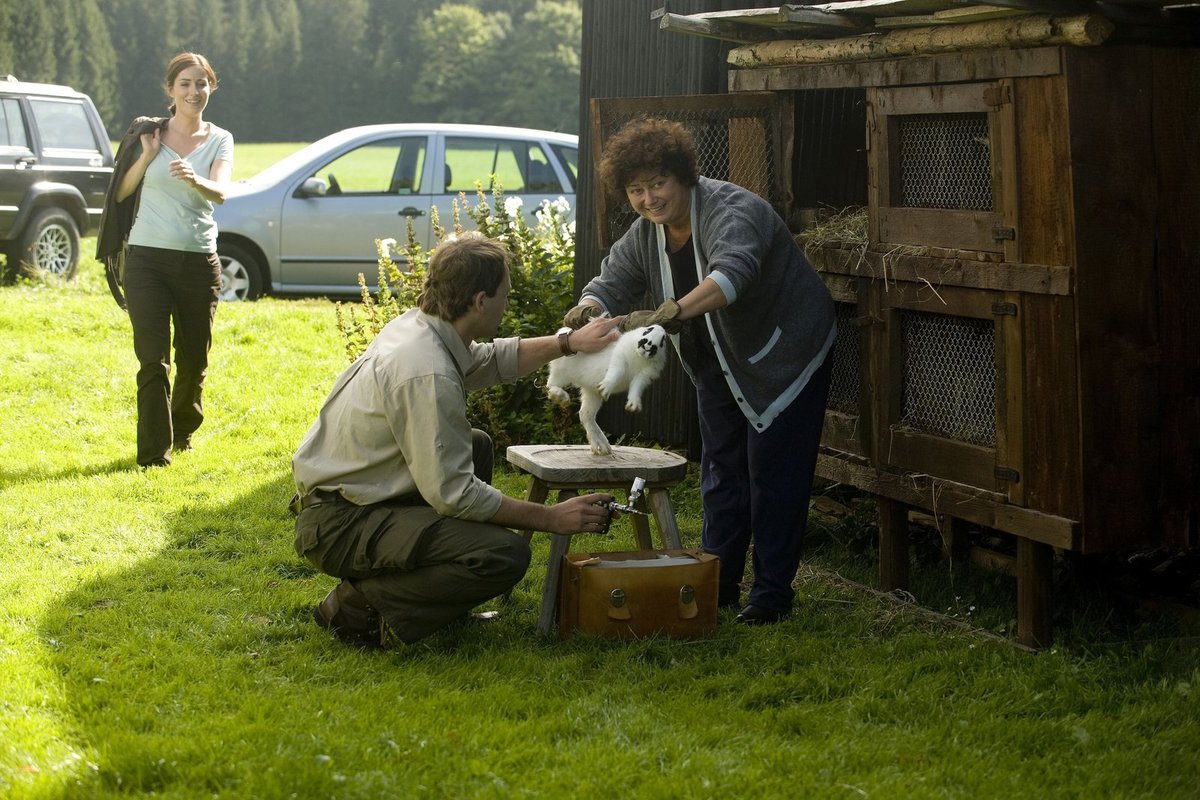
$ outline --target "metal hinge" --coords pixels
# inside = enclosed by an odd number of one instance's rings
[[[1020,476],[1018,471],[1009,467],[997,466],[994,470],[994,474],[997,480],[1006,481],[1010,483],[1019,483]]]
[[[984,103],[992,107],[996,107],[1011,102],[1012,98],[1011,91],[1011,86],[1007,84],[1002,84],[985,89],[983,95]]]
[[[1015,303],[1005,302],[992,303],[991,310],[994,315],[1004,315],[1017,316],[1018,312],[1018,308]]]
[[[1015,240],[1016,236],[1015,228],[1011,227],[1007,227],[997,226],[998,227],[993,227],[992,232],[993,239],[998,241],[1003,240]]]

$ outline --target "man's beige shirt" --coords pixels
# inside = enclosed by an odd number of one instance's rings
[[[302,495],[315,490],[339,491],[349,501],[362,505],[418,494],[443,516],[480,521],[487,521],[500,509],[501,492],[476,478],[473,472],[471,426],[466,416],[466,391],[517,379],[519,338],[466,345],[450,323],[414,308],[388,323],[360,358],[341,374],[292,460],[296,488]]]

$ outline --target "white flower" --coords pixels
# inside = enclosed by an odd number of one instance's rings
[[[383,239],[376,239],[377,255],[381,258],[389,257],[398,242],[393,238],[385,238]]]
[[[553,207],[560,215],[565,216],[570,212],[570,205],[565,196],[560,195],[554,203]]]
[[[504,206],[506,214],[510,217],[516,217],[520,212],[523,202],[521,198],[516,196],[509,196],[504,199]]]

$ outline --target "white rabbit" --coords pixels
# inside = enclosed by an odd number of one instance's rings
[[[632,412],[640,411],[642,393],[663,371],[666,361],[666,333],[660,325],[628,330],[616,341],[601,351],[557,358],[551,362],[546,390],[551,399],[566,407],[570,407],[571,397],[566,389],[570,386],[579,387],[581,399],[579,413],[592,453],[596,455],[609,455],[613,451],[603,430],[597,424],[596,417],[604,400],[614,394],[627,392],[625,410]]]

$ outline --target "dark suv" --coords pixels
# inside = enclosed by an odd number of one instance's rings
[[[68,279],[73,277],[80,261],[80,235],[91,235],[96,231],[113,167],[113,155],[108,136],[90,97],[65,86],[21,82],[9,75],[0,81],[0,250],[7,257],[6,276],[12,278],[19,268],[34,272],[44,271]]]

